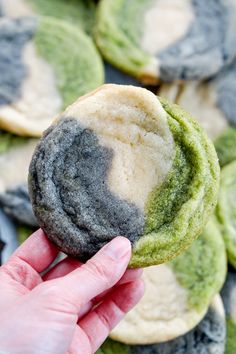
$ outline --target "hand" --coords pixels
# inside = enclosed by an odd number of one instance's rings
[[[144,289],[142,281],[140,280],[141,270],[126,270],[131,254],[130,242],[126,238],[118,237],[114,239],[100,250],[94,257],[84,264],[68,257],[64,259],[42,276],[41,272],[45,271],[59,253],[56,247],[47,239],[42,230],[38,230],[14,253],[7,263],[0,268],[0,353],[15,354],[63,354],[67,353],[74,354],[90,354],[95,352],[105,339],[110,331],[139,300],[143,294]]]

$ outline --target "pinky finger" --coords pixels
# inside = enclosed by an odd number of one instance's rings
[[[79,326],[87,336],[90,342],[90,345],[93,353],[99,348],[106,338],[111,330],[118,324],[128,311],[130,311],[139,301],[143,295],[144,291],[144,285],[142,280],[139,279],[134,281],[120,286],[108,295],[100,305],[99,305],[78,323]]]

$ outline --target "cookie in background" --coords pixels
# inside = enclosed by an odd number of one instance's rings
[[[207,313],[201,322],[191,331],[186,334],[175,339],[167,342],[148,345],[126,345],[119,342],[108,339],[106,341],[96,353],[97,354],[200,354],[207,354],[211,353],[224,354],[225,352],[226,331],[224,307],[220,296],[216,295],[211,304]],[[235,352],[227,353],[228,354],[232,354]]]
[[[12,19],[3,17],[0,22],[0,128],[19,135],[32,136],[38,137],[51,124],[53,117],[70,104],[79,96],[84,94],[102,84],[104,80],[104,73],[103,64],[99,54],[92,41],[89,37],[73,25],[54,18],[44,17],[27,17]]]
[[[236,55],[236,3],[231,0],[209,0],[206,7],[205,0],[181,0],[115,0],[101,0],[98,5],[97,19],[94,32],[96,42],[104,57],[110,63],[124,71],[131,74],[144,83],[151,84],[156,84],[160,79],[168,82],[176,80],[198,80],[210,77],[218,72],[226,65],[232,62]]]

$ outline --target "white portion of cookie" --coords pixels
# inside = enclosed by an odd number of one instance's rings
[[[15,18],[23,16],[33,15],[35,14],[34,12],[29,5],[28,3],[23,0],[0,0],[0,6],[3,10],[4,15]]]
[[[157,98],[154,94],[147,90],[131,86],[105,85],[97,90],[85,96],[78,100],[65,111],[64,117],[71,117],[77,119],[82,125],[94,131],[98,138],[100,144],[112,150],[113,154],[112,165],[109,171],[108,182],[110,190],[121,198],[134,203],[143,210],[149,193],[163,182],[171,167],[174,153],[174,142],[167,121],[167,115]]]
[[[38,56],[35,46],[32,42],[28,42],[25,46],[23,52],[23,59],[28,71],[28,75],[22,86],[22,91],[21,98],[10,105],[4,106],[0,106],[0,125],[2,128],[19,135],[23,135],[40,136],[45,129],[47,129],[50,125],[54,116],[58,114],[62,106],[62,102],[61,97],[56,87],[56,81],[54,73],[50,65],[42,58]]]
[[[144,269],[143,278],[145,285],[145,293],[143,297],[136,307],[128,313],[118,326],[112,331],[110,335],[112,339],[120,341],[127,344],[150,344],[168,341],[188,332],[203,318],[207,310],[198,312],[188,306],[188,292],[177,281],[175,274],[170,266],[163,264],[164,265],[155,266]]]
[[[230,297],[229,310],[230,316],[232,320],[234,323],[235,325],[236,323],[236,286],[234,286],[231,291]]]
[[[28,142],[23,143],[15,148],[10,148],[7,152],[0,154],[0,172],[1,170],[0,179],[0,192],[4,192],[7,188],[11,188],[13,187],[27,182],[29,165],[35,148],[37,143],[37,139],[29,139]]]
[[[150,54],[154,55],[173,44],[183,37],[185,35],[194,19],[194,15],[191,4],[190,0],[156,0],[146,11],[144,17],[144,24],[143,33],[141,41],[141,47]]]
[[[214,309],[215,309],[215,310],[219,315],[220,316],[224,319],[225,319],[225,311],[222,299],[220,295],[218,293],[213,299],[210,306]]]

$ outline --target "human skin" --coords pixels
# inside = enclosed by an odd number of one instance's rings
[[[38,230],[16,250],[7,263],[0,267],[0,321],[1,325],[0,338],[0,353],[49,354],[90,354],[95,352],[103,342],[111,330],[123,317],[142,297],[144,290],[143,282],[139,279],[142,273],[141,269],[134,269],[126,270],[131,256],[131,246],[129,240],[123,237],[117,237],[105,246],[92,258],[84,265],[74,259],[66,258],[42,275],[58,254],[58,250],[47,238],[42,230]]]

